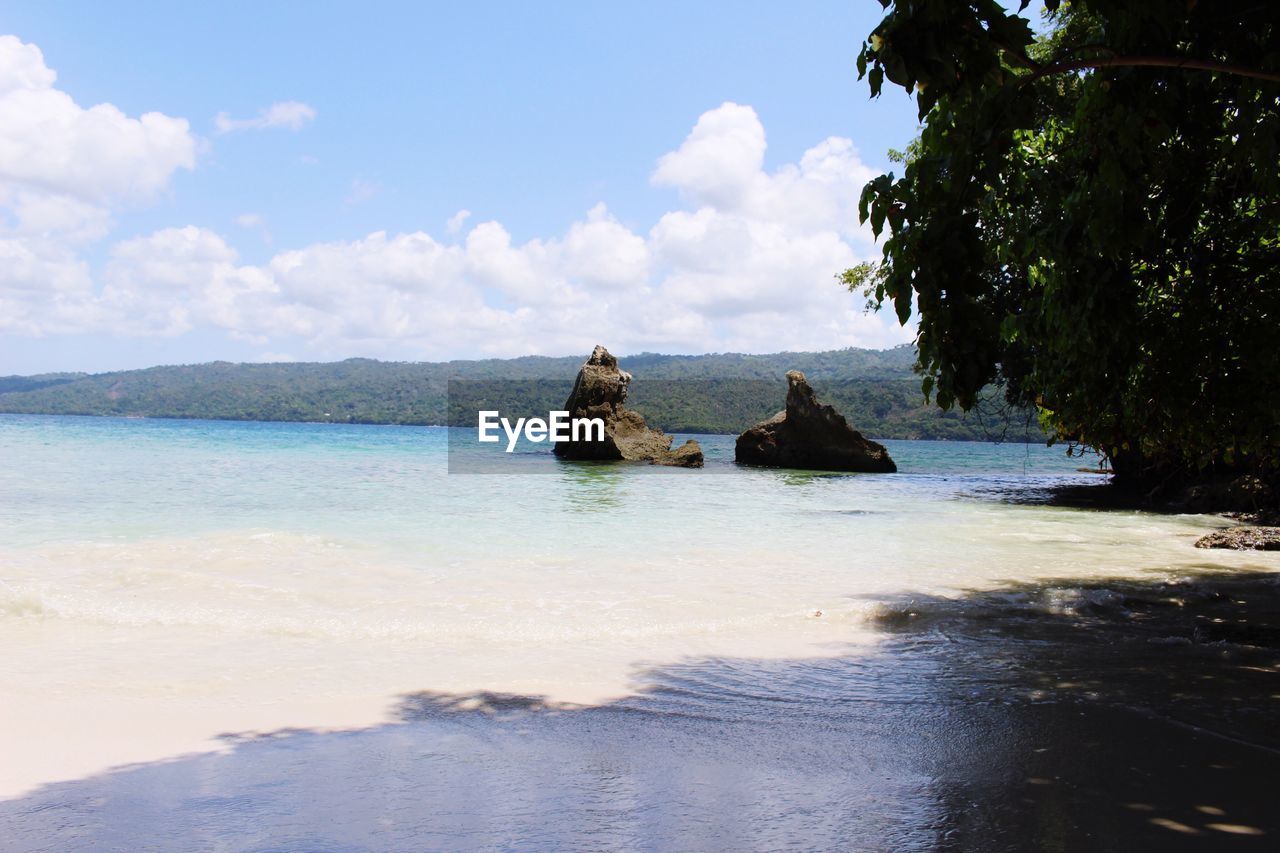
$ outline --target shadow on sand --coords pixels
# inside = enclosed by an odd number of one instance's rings
[[[1280,777],[1280,591],[1276,574],[1206,572],[1177,582],[1054,583],[974,593],[959,599],[909,597],[880,603],[877,618],[887,633],[878,647],[829,658],[790,660],[693,659],[639,673],[633,695],[599,707],[561,706],[537,697],[416,693],[401,697],[388,724],[340,733],[297,731],[228,735],[229,752],[128,767],[90,778],[52,785],[0,805],[0,844],[7,849],[403,849],[510,848],[1114,850],[1275,850],[1280,841],[1275,783]]]

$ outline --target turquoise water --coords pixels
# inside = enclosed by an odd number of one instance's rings
[[[510,457],[510,479],[446,474],[447,428],[0,415],[0,545],[26,545],[58,540],[176,535],[253,527],[332,533],[336,524],[352,536],[375,535],[425,544],[456,530],[456,518],[486,532],[481,548],[499,547],[492,537],[518,530],[522,539],[549,527],[548,521],[618,506],[633,513],[627,529],[715,514],[717,520],[701,532],[713,534],[729,520],[720,513],[770,511],[768,502],[781,501],[780,511],[813,509],[812,500],[839,499],[855,490],[859,500],[953,498],[967,491],[1094,481],[1075,472],[1088,461],[1067,458],[1061,449],[1036,445],[906,441],[886,441],[902,472],[896,478],[750,470],[732,465],[733,436],[696,436],[706,452],[707,467],[699,473],[638,466],[589,465],[557,462],[544,447],[525,445]],[[683,490],[683,503],[662,501],[672,487]],[[732,474],[733,483],[703,481],[716,474]],[[531,479],[536,474],[552,474],[550,480]]]
[[[706,470],[558,462],[547,450],[527,448],[510,458],[511,474],[448,474],[445,428],[0,416],[0,654],[10,669],[0,720],[0,794],[121,764],[212,748],[222,732],[371,724],[384,719],[401,695],[422,691],[462,695],[490,691],[537,695],[556,702],[597,703],[637,690],[651,668],[696,658],[820,658],[881,643],[883,617],[920,596],[949,597],[1017,582],[1050,583],[1063,578],[1170,577],[1209,567],[1264,567],[1270,557],[1198,552],[1191,543],[1222,519],[1069,509],[1044,503],[1053,487],[1097,482],[1059,448],[1009,444],[886,442],[901,471],[892,475],[827,474],[734,467],[731,436],[698,436],[708,457]]]

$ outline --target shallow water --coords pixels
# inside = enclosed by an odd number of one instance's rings
[[[537,696],[551,706],[598,706],[554,719],[609,720],[602,762],[656,735],[617,716],[637,695],[695,704],[689,719],[709,718],[747,727],[711,735],[700,722],[680,736],[757,748],[753,726],[789,728],[792,711],[821,729],[809,712],[847,694],[889,708],[900,690],[911,707],[948,707],[928,673],[960,670],[939,651],[911,655],[917,646],[889,630],[925,605],[969,600],[984,590],[1035,601],[1035,613],[1074,617],[1090,579],[1108,582],[1087,592],[1104,604],[1116,582],[1156,583],[1204,572],[1277,570],[1278,556],[1197,551],[1191,543],[1223,519],[1054,507],[1043,500],[1055,486],[1094,482],[1056,447],[886,441],[900,467],[896,475],[833,475],[734,468],[731,437],[699,436],[709,458],[706,471],[556,462],[548,453],[519,453],[508,474],[447,474],[447,430],[430,428],[0,416],[0,659],[5,661],[0,719],[0,794],[15,796],[47,783],[86,777],[114,766],[216,750],[233,763],[252,732],[363,728],[360,750],[392,750],[377,737],[447,739],[442,728],[406,735],[406,696],[430,697],[427,708],[489,693]],[[908,789],[937,782],[936,756],[918,742],[899,738],[900,749],[919,758],[885,765],[885,802],[906,804]],[[878,710],[839,723],[893,753],[892,712]],[[582,760],[577,741],[560,741],[545,712],[524,710],[543,749]],[[802,726],[793,736],[813,739],[813,766],[837,774],[844,748]],[[719,774],[737,772],[718,757],[708,764],[707,796],[736,797]],[[982,668],[972,689],[986,696],[1002,669]],[[352,784],[371,766],[343,753]],[[865,804],[876,767],[849,790]],[[911,715],[910,732],[930,731],[931,712]],[[500,766],[509,744],[485,758],[502,785]],[[937,822],[907,810],[910,833]],[[417,745],[418,752],[463,761],[447,749]],[[699,685],[682,693],[671,686],[675,672]],[[317,762],[344,741],[317,740]],[[813,787],[790,768],[797,796]],[[688,774],[674,749],[667,772]]]

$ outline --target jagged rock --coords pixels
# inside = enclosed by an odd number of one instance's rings
[[[823,470],[888,473],[896,471],[896,466],[883,446],[861,436],[832,406],[818,402],[803,373],[789,370],[786,409],[771,418],[750,428],[737,438],[734,458],[740,464]]]
[[[1198,548],[1207,548],[1241,550],[1280,550],[1280,527],[1246,527],[1242,526],[1217,530],[1202,537],[1194,545]]]
[[[700,446],[693,439],[673,452],[670,448],[672,438],[655,429],[649,428],[640,414],[626,409],[624,405],[632,375],[619,368],[617,359],[602,346],[597,345],[580,370],[570,395],[564,407],[572,418],[602,418],[605,427],[603,441],[569,441],[556,443],[554,452],[559,458],[579,460],[615,460],[648,461],[655,464],[689,467],[703,467],[703,456]]]
[[[677,449],[666,451],[653,460],[653,464],[684,467],[702,467],[704,463],[703,453],[700,446],[696,440],[690,439]]]

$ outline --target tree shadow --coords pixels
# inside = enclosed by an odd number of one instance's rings
[[[536,848],[1098,850],[1275,849],[1280,832],[1274,787],[1280,765],[1280,596],[1276,574],[1206,570],[1178,580],[1055,582],[972,592],[954,599],[916,594],[874,602],[881,643],[825,657],[794,659],[691,659],[639,671],[630,695],[596,707],[565,705],[542,697],[483,692],[464,695],[419,691],[399,697],[385,725],[342,732],[291,731],[227,735],[228,751],[134,766],[48,787],[0,805],[0,845],[11,849],[160,847],[283,849]]]

